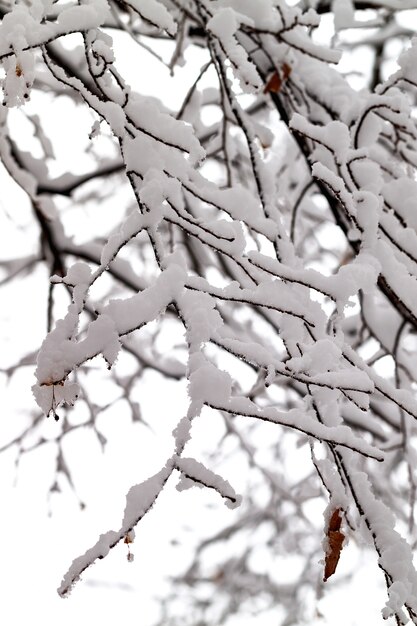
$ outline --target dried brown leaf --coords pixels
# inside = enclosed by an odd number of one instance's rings
[[[326,534],[327,538],[327,548],[325,558],[325,568],[323,580],[326,582],[330,576],[334,574],[336,570],[345,537],[343,533],[340,529],[342,520],[342,509],[338,508],[332,512],[329,522]]]

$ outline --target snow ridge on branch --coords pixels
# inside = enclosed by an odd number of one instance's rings
[[[389,504],[373,494],[385,491],[378,482],[378,471],[388,476],[394,450],[409,471],[411,529],[414,523],[415,485],[412,442],[417,420],[415,349],[417,318],[416,192],[417,134],[412,101],[417,88],[417,47],[415,41],[401,56],[395,74],[357,92],[334,67],[342,52],[316,43],[312,34],[328,4],[334,8],[336,30],[355,27],[355,3],[315,3],[316,10],[290,6],[283,0],[225,0],[119,1],[89,0],[62,6],[40,0],[29,5],[15,4],[3,12],[0,27],[0,61],[3,65],[0,155],[7,172],[28,195],[40,233],[40,259],[49,263],[48,333],[39,351],[33,393],[41,411],[59,421],[58,408],[89,399],[77,376],[90,360],[101,355],[114,378],[122,350],[130,351],[142,371],[146,366],[176,380],[187,377],[189,409],[174,431],[174,452],[157,474],[130,489],[120,529],[102,534],[94,546],[72,563],[57,591],[66,596],[85,569],[124,539],[130,542],[136,526],[152,507],[174,472],[180,472],[179,491],[194,485],[215,490],[232,509],[243,501],[226,478],[187,454],[194,423],[215,411],[274,493],[289,501],[302,517],[291,487],[281,488],[274,472],[258,461],[243,423],[274,425],[281,442],[289,430],[310,444],[313,474],[329,495],[325,536],[333,538],[332,575],[336,568],[346,528],[362,528],[376,551],[389,596],[382,615],[417,624],[417,578],[409,545],[397,532]],[[53,180],[41,159],[26,155],[10,132],[10,108],[22,106],[36,88],[65,93],[95,117],[90,142],[106,127],[117,155],[111,163],[98,160],[96,169],[86,176],[65,175]],[[208,57],[176,116],[166,104],[133,91],[118,71],[110,34],[112,27],[127,32],[148,53],[153,38],[176,42],[169,70],[182,63],[187,46],[204,44]],[[130,193],[130,206],[113,232],[80,245],[66,234],[57,198],[112,175],[117,175]],[[186,358],[170,360],[139,337],[152,337],[152,324],[162,325],[168,318],[182,334]],[[126,290],[120,297],[109,289],[98,304],[92,294],[104,276]],[[62,319],[54,320],[54,292],[65,289],[71,300]],[[31,118],[46,161],[54,154],[38,118]],[[219,108],[221,119],[207,128],[200,117],[205,105]],[[388,19],[399,2],[365,2]],[[257,380],[249,387],[231,363],[248,368]],[[394,365],[394,376],[382,375],[377,363],[386,356]],[[198,91],[201,78],[211,70],[217,87]],[[81,44],[73,53],[62,45],[66,35],[75,35]],[[278,156],[277,142],[288,142],[289,163]],[[344,241],[338,246],[323,240],[331,231]],[[215,184],[210,168],[214,163],[220,173]],[[329,257],[335,258],[332,271],[325,270]],[[97,409],[89,405],[93,425]],[[128,396],[135,375],[123,391]]]

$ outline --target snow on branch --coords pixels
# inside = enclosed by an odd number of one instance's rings
[[[101,534],[96,544],[86,551],[85,554],[75,559],[61,581],[58,592],[61,597],[67,596],[84,571],[98,559],[104,559],[109,551],[127,536],[150,509],[151,509],[172,472],[174,462],[170,460],[158,473],[139,484],[132,487],[126,496],[126,504],[123,518],[120,529],[116,531],[111,531]]]
[[[176,381],[186,378],[189,409],[175,431],[175,453],[157,474],[128,491],[121,529],[103,534],[92,548],[73,562],[58,591],[63,597],[88,566],[128,536],[155,502],[174,471],[180,472],[179,490],[194,484],[217,491],[232,509],[241,499],[226,480],[187,454],[195,420],[209,431],[208,407],[217,411],[225,430],[224,439],[233,438],[255,474],[262,477],[272,504],[263,505],[249,486],[252,513],[240,513],[229,535],[263,519],[285,532],[285,545],[293,545],[299,524],[310,533],[302,506],[321,485],[329,502],[325,533],[328,540],[326,580],[335,568],[345,534],[364,527],[378,558],[389,596],[383,616],[417,623],[416,578],[409,544],[398,535],[390,508],[414,535],[415,485],[417,283],[417,135],[415,116],[417,41],[401,51],[396,72],[386,78],[389,41],[403,46],[404,37],[395,15],[417,3],[373,0],[365,3],[315,2],[315,10],[281,0],[238,1],[166,0],[84,0],[71,3],[18,3],[0,7],[0,61],[1,65],[0,156],[6,172],[27,195],[38,247],[33,257],[50,278],[45,312],[48,331],[37,356],[35,399],[44,413],[59,419],[57,470],[69,473],[60,444],[72,427],[60,405],[83,403],[90,414],[89,425],[103,442],[95,422],[102,409],[89,401],[87,362],[101,354],[135,421],[142,420],[132,393],[147,367]],[[68,160],[63,168],[39,106],[51,92],[58,112],[62,94],[91,121],[79,148],[90,164],[82,174],[68,145],[63,148]],[[148,53],[174,75],[195,51],[206,55],[181,103],[174,112],[168,75],[162,101],[143,93],[141,79]],[[288,431],[312,448],[311,474],[298,486],[274,472],[286,463]],[[373,67],[354,89],[356,70],[343,74],[336,66],[345,49],[359,47],[361,41],[374,51]],[[127,84],[110,35],[115,30],[137,42],[138,85]],[[314,32],[323,13],[334,17],[338,49],[318,43]],[[19,262],[0,262],[2,287],[30,269],[26,250]],[[62,200],[74,211],[91,211],[91,233],[81,222],[75,225]],[[298,587],[312,584],[313,549]],[[26,141],[15,120],[26,118],[34,134]],[[240,569],[252,583],[256,574],[243,554]],[[410,496],[397,501],[396,476],[408,475],[400,488]],[[127,376],[122,371],[124,350],[135,363]],[[162,327],[176,335],[165,351]],[[273,598],[283,598],[282,590],[269,583]],[[364,35],[361,27],[372,24],[376,35]],[[27,432],[13,440],[23,447]],[[343,33],[356,28],[355,42]],[[290,608],[300,604],[291,590]],[[367,20],[358,19],[357,8],[366,12]]]
[[[181,480],[177,486],[177,490],[181,491],[191,486],[195,483],[216,490],[226,501],[226,505],[230,508],[234,508],[240,505],[241,497],[236,494],[229,482],[194,459],[181,457],[177,461],[176,466],[182,475]]]

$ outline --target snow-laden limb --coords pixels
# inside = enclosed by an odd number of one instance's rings
[[[228,373],[220,370],[196,352],[189,359],[189,394],[191,402],[188,416],[193,417],[199,414],[203,406],[206,405],[214,409],[237,415],[241,415],[289,427],[320,440],[352,449],[366,456],[382,461],[385,457],[378,449],[353,434],[348,427],[340,425],[335,427],[322,424],[314,417],[314,413],[305,406],[300,410],[294,409],[287,412],[279,411],[272,407],[259,407],[248,398],[232,396],[232,379]],[[308,384],[313,386],[319,383],[314,377]]]
[[[134,530],[141,520],[152,508],[171,475],[176,469],[189,475],[215,489],[224,497],[230,501],[230,507],[234,508],[240,504],[240,498],[234,491],[228,482],[193,459],[185,459],[184,464],[181,457],[186,444],[189,440],[191,435],[191,420],[189,415],[185,415],[179,422],[173,432],[175,447],[173,455],[169,458],[159,472],[139,484],[132,486],[126,496],[126,503],[123,517],[119,531],[109,531],[101,535],[96,543],[82,555],[75,559],[64,576],[57,591],[61,597],[67,596],[71,591],[75,583],[79,581],[81,574],[97,560],[105,557],[119,542],[127,537],[132,538]]]
[[[258,91],[262,86],[262,81],[254,64],[248,60],[248,56],[244,48],[238,44],[235,35],[239,27],[239,18],[237,13],[229,7],[218,10],[207,22],[207,28],[221,43],[222,48],[224,52],[230,60],[239,78],[242,88],[248,91]],[[248,26],[252,22],[248,20]]]
[[[178,492],[186,489],[195,484],[213,489],[219,493],[225,500],[226,504],[229,508],[235,508],[241,504],[241,496],[238,495],[232,487],[229,482],[193,458],[188,458],[180,457],[176,463],[176,467],[181,473],[181,479],[177,486]]]
[[[381,395],[387,398],[401,409],[417,420],[417,404],[414,396],[408,389],[398,389],[395,387],[388,381],[374,371],[361,359],[355,353],[350,346],[345,345],[344,349],[344,353],[348,361],[365,371],[370,377],[374,383],[377,390]]]
[[[329,276],[325,276],[313,269],[304,269],[287,265],[256,251],[251,251],[248,257],[252,264],[270,274],[289,282],[302,285],[321,293],[339,303],[343,309],[349,298],[357,294],[360,290],[367,291],[371,290],[377,279],[380,265],[377,260],[370,255],[366,257],[358,256],[355,261],[339,268],[336,274]],[[363,259],[364,263],[359,262]]]
[[[352,530],[362,523],[367,527],[384,573],[389,597],[385,613],[403,622],[404,608],[415,622],[415,576],[408,551],[395,534],[385,505],[413,530],[417,479],[414,468],[417,303],[416,204],[417,135],[413,102],[417,84],[415,40],[400,56],[396,72],[385,80],[391,38],[400,48],[411,33],[395,20],[399,11],[416,5],[415,1],[373,0],[373,14],[357,14],[358,3],[320,2],[307,11],[284,0],[158,0],[86,1],[70,4],[39,2],[0,7],[0,60],[3,64],[0,151],[2,164],[29,199],[32,218],[40,234],[33,262],[51,276],[47,306],[48,334],[40,350],[34,395],[46,414],[79,398],[89,416],[87,424],[104,444],[96,419],[104,408],[89,401],[87,360],[101,354],[135,422],[143,418],[132,394],[147,367],[176,381],[187,378],[190,409],[175,431],[175,453],[162,471],[130,492],[121,530],[104,534],[92,549],[75,561],[60,590],[67,589],[82,570],[120,541],[149,509],[172,471],[180,471],[180,488],[195,484],[216,490],[231,505],[239,500],[229,483],[193,458],[181,458],[195,417],[209,430],[212,407],[248,463],[249,512],[239,512],[224,536],[270,523],[299,559],[304,553],[303,533],[316,538],[298,583],[278,588],[271,577],[267,585],[274,604],[284,603],[292,622],[301,623],[299,593],[315,580],[323,529],[315,536],[303,507],[321,483],[329,500],[325,528],[335,510]],[[110,35],[114,30],[137,41],[141,52],[137,58],[138,77],[146,65],[142,53],[161,60],[157,47],[166,39],[176,43],[169,67],[173,75],[198,46],[208,54],[177,111],[172,111],[168,78],[160,101],[130,87],[122,77]],[[76,164],[62,163],[40,114],[32,114],[45,93],[64,94],[95,120],[79,150],[91,160],[83,175],[75,175]],[[223,559],[217,577],[200,576],[221,595],[230,589],[252,597],[266,585],[243,553],[237,567]],[[355,90],[353,73],[340,73],[334,66],[344,48],[362,44],[373,48],[373,66]],[[286,474],[287,443],[293,436],[312,445],[312,472],[296,486]],[[334,16],[339,50],[317,43],[313,34],[323,12]],[[34,92],[29,114],[36,144],[31,152],[13,127]],[[70,475],[61,443],[74,426],[63,411],[57,429],[57,471]],[[19,263],[0,262],[0,288],[28,269],[27,251]],[[75,232],[69,215],[82,209],[88,213],[92,204],[92,233]],[[65,316],[56,320],[63,290],[72,298]],[[110,207],[113,223],[106,230],[98,217]],[[51,178],[53,160],[66,175]],[[123,373],[123,350],[134,365]],[[66,34],[74,35],[71,49],[60,41]],[[195,583],[199,562],[184,581]],[[207,125],[207,113],[215,108],[218,117]],[[24,450],[26,433],[12,443]],[[355,43],[344,32],[355,26]],[[169,335],[170,350],[164,350],[162,338]],[[374,29],[373,36],[360,32],[365,25]],[[279,550],[274,538],[267,550]],[[402,480],[399,499],[394,483]],[[401,570],[395,549],[406,564]]]
[[[274,358],[265,346],[223,336],[224,337],[216,337],[216,343],[233,354],[243,359],[247,362],[255,364],[259,367],[268,369],[270,382],[274,381],[275,375],[287,376],[305,384],[310,384],[331,389],[336,389],[361,392],[368,395],[374,391],[374,384],[368,374],[355,368],[348,368],[338,361],[336,371],[331,371],[328,367],[328,353],[320,353],[320,345],[318,350],[313,346],[303,361],[300,357],[295,357],[284,364]],[[337,344],[334,349],[337,351]]]
[[[79,308],[75,302],[70,305],[66,317],[58,321],[55,328],[45,339],[39,352],[36,374],[38,382],[33,388],[36,400],[47,415],[57,407],[61,401],[72,404],[75,398],[71,386],[66,380],[68,375],[82,364],[101,353],[110,368],[115,361],[120,349],[120,337],[128,334],[157,318],[179,294],[183,288],[185,277],[183,270],[177,265],[173,264],[163,271],[153,284],[134,296],[123,300],[111,300],[94,321],[90,323],[83,339],[76,340],[79,318]],[[90,274],[83,275],[87,282],[77,282],[78,287],[86,293],[90,280]],[[67,274],[67,283],[76,277],[80,280],[80,271]],[[60,390],[66,390],[63,395]]]
[[[74,560],[65,574],[57,591],[62,598],[68,596],[74,585],[79,580],[82,573],[98,559],[104,559],[108,552],[127,536],[144,516],[152,508],[173,470],[175,460],[171,458],[161,470],[143,482],[132,487],[126,495],[126,504],[120,529],[116,531],[109,531],[101,535],[95,545],[90,548],[82,555]]]
[[[14,5],[13,10],[5,15],[0,26],[0,60],[10,56],[17,52],[21,52],[41,46],[68,33],[83,31],[96,28],[103,24],[108,17],[109,6],[106,0],[86,0],[78,5],[66,6],[62,8],[55,23],[43,19],[44,15],[35,13],[24,5]]]
[[[348,448],[361,454],[379,461],[383,461],[385,457],[383,453],[375,447],[367,443],[362,439],[353,435],[351,429],[346,426],[329,427],[317,422],[312,411],[300,411],[296,409],[291,410],[286,413],[278,411],[272,407],[260,408],[246,398],[242,397],[230,398],[227,403],[218,402],[213,403],[208,399],[205,403],[213,409],[227,412],[236,415],[250,417],[290,428],[321,441],[331,444]]]
[[[319,326],[319,321],[324,321],[321,309],[319,305],[307,300],[303,303],[301,300],[288,285],[281,281],[265,281],[261,284],[251,289],[241,289],[237,283],[233,283],[222,289],[210,284],[205,280],[198,277],[190,277],[187,284],[194,289],[203,292],[209,293],[215,297],[225,301],[244,303],[267,308],[293,317],[300,318],[309,326],[313,328]]]
[[[171,35],[175,35],[177,28],[177,26],[171,14],[164,5],[163,3],[156,0],[130,0],[125,3],[145,21],[160,29],[166,30]]]
[[[374,496],[367,474],[351,467],[349,474],[349,479],[356,504],[362,516],[364,525],[363,532],[375,546],[379,560],[379,565],[386,576],[387,583],[388,599],[382,613],[384,619],[394,616],[398,617],[403,624],[407,623],[408,618],[403,611],[404,607],[411,619],[415,623],[417,612],[417,574],[413,562],[413,554],[410,546],[395,528],[395,517],[386,505]]]

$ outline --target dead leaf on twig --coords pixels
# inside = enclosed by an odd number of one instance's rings
[[[334,574],[339,560],[345,536],[340,530],[342,519],[342,509],[338,508],[332,512],[326,533],[327,539],[327,548],[325,558],[325,568],[323,580],[326,582],[330,576]]]
[[[290,75],[292,70],[291,66],[284,62],[280,72],[276,71],[274,72],[266,84],[264,89],[264,93],[278,93],[281,89],[283,83],[287,80]]]

